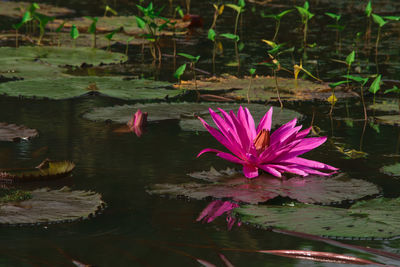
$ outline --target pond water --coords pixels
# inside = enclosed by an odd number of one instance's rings
[[[210,155],[196,159],[197,153],[205,147],[219,147],[218,143],[206,132],[187,132],[181,130],[177,121],[167,121],[149,124],[146,132],[140,139],[132,134],[118,134],[113,132],[115,125],[85,120],[81,115],[92,108],[127,103],[99,96],[58,101],[46,100],[27,100],[0,96],[0,121],[25,125],[39,130],[39,137],[18,143],[0,142],[0,168],[37,166],[44,158],[72,161],[77,164],[72,176],[53,182],[29,184],[30,188],[48,187],[57,188],[67,185],[73,189],[92,190],[101,193],[108,206],[93,219],[71,223],[30,226],[1,227],[0,266],[73,266],[73,260],[96,266],[198,266],[197,258],[224,267],[219,256],[220,252],[236,266],[335,266],[335,264],[313,262],[251,252],[222,250],[221,247],[254,250],[282,249],[323,251],[349,255],[393,265],[400,265],[397,260],[342,248],[323,243],[266,231],[244,224],[228,232],[224,215],[210,224],[195,222],[196,217],[209,202],[150,196],[145,190],[152,184],[185,182],[191,179],[187,173],[234,165]],[[285,103],[285,106],[304,114],[301,124],[309,126],[314,115],[314,122],[330,140],[323,145],[307,154],[307,158],[314,159],[335,166],[353,178],[363,179],[379,186],[384,197],[399,197],[400,179],[379,173],[379,167],[399,162],[400,132],[399,127],[366,124],[364,132],[363,112],[359,99],[338,101],[332,120],[328,115],[330,103],[313,101],[304,103]],[[361,22],[363,10],[357,1],[309,1],[313,11],[318,14],[317,21],[310,24],[310,43],[317,42],[322,46],[308,51],[308,59],[322,59],[318,64],[318,75],[322,80],[333,81],[346,72],[345,65],[329,61],[331,57],[343,60],[352,49],[350,45],[356,32],[364,30],[365,24]],[[248,4],[243,20],[241,37],[246,46],[242,53],[243,65],[239,71],[242,76],[252,63],[264,61],[265,51],[260,39],[269,38],[274,28],[274,22],[254,16],[251,9],[259,11],[262,7]],[[164,80],[173,80],[174,67],[171,59],[165,58],[160,69],[151,64],[150,55],[142,62],[140,48],[131,47],[129,51],[129,62],[123,66],[112,66],[105,71],[97,68],[69,71],[77,75],[96,72],[103,75],[132,74]],[[398,77],[399,59],[395,25],[383,39],[380,70],[386,79],[393,80]],[[202,56],[197,68],[212,72],[211,55],[212,44],[205,38],[206,30],[195,34],[178,46],[178,51]],[[344,31],[342,53],[335,56],[335,34],[324,27],[329,21],[320,14],[330,11],[343,14],[351,33]],[[294,11],[288,20],[283,19],[279,40],[293,44],[301,42],[300,22]],[[396,253],[400,253],[400,240],[346,240],[345,243],[366,246]],[[57,4],[77,9],[79,15],[101,15],[100,3],[78,1],[50,1]],[[216,73],[237,74],[238,69],[223,65],[234,58],[233,42],[224,42],[224,57],[218,57]],[[206,26],[211,23],[213,11],[210,1],[192,1],[192,12],[203,15]],[[348,159],[334,147],[338,142],[350,149],[361,150],[369,154],[366,158]],[[397,1],[375,1],[377,10],[380,6],[388,16],[400,10]],[[233,13],[222,17],[218,22],[220,32],[233,32]],[[292,7],[294,1],[275,1],[270,10],[274,12]],[[137,11],[128,1],[118,1],[117,10],[127,14]],[[373,52],[368,67],[362,66],[361,73],[375,73]],[[112,46],[113,51],[124,52],[124,46]],[[366,53],[361,55],[364,65],[368,58]],[[315,73],[316,65],[305,65]],[[346,117],[353,119],[351,124],[345,121]],[[170,54],[172,49],[167,47],[165,53]],[[283,62],[292,62],[288,56]]]

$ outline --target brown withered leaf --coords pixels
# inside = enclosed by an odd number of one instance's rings
[[[71,173],[75,166],[75,164],[69,161],[52,161],[47,159],[37,166],[33,168],[6,169],[0,169],[0,182],[6,183],[25,182],[54,179],[61,178],[67,176]]]

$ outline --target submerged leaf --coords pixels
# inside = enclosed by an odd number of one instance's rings
[[[8,183],[13,182],[29,182],[41,180],[45,180],[56,179],[68,176],[71,173],[75,166],[75,164],[69,161],[55,161],[45,160],[38,166],[34,168],[8,169],[0,169],[0,182],[4,182]]]
[[[162,82],[143,79],[136,79],[126,80],[126,77],[98,77],[94,76],[86,77],[70,77],[50,79],[48,78],[43,78],[3,83],[0,84],[0,94],[5,94],[9,96],[32,98],[46,98],[59,100],[80,97],[86,95],[102,95],[110,97],[128,100],[155,99],[164,99],[167,97],[175,97],[183,92],[180,90],[169,90],[165,88],[171,85],[166,82]],[[97,90],[88,90],[92,88]]]
[[[35,224],[61,223],[90,218],[100,210],[104,208],[105,204],[101,199],[101,195],[97,193],[89,191],[72,191],[68,188],[65,187],[59,190],[39,189],[31,192],[32,198],[30,199],[18,202],[0,203],[0,224],[14,225]]]
[[[281,179],[265,174],[251,180],[247,179],[244,175],[229,169],[219,172],[212,168],[209,172],[204,172],[189,174],[191,177],[207,181],[208,183],[193,183],[173,184],[158,184],[151,186],[148,192],[152,194],[162,195],[181,196],[200,200],[208,197],[212,197],[218,199],[230,199],[236,202],[256,204],[265,202],[278,196],[286,197],[306,203],[320,203],[327,204],[341,202],[347,200],[359,199],[369,195],[375,195],[379,193],[377,186],[371,183],[361,180],[355,179],[351,179],[342,175],[330,178],[314,176],[306,177],[296,177],[288,179]]]
[[[1,122],[0,123],[0,141],[14,141],[25,140],[29,139],[38,135],[38,134],[37,130],[28,128],[24,126],[21,126],[13,124],[9,124]]]
[[[220,103],[191,103],[185,102],[183,103],[157,103],[145,104],[127,105],[97,108],[88,113],[84,114],[84,118],[96,121],[112,121],[118,123],[126,123],[130,118],[131,114],[135,113],[137,109],[141,109],[144,112],[148,112],[148,121],[150,122],[174,119],[176,120],[180,120],[180,125],[183,130],[190,131],[206,131],[206,130],[196,116],[202,116],[210,125],[214,125],[208,110],[210,107],[217,110],[217,107],[227,110],[237,110],[240,104]],[[300,118],[301,114],[289,109],[283,109],[273,113],[273,119],[274,125],[280,125],[289,121],[295,117]],[[258,104],[245,104],[244,106],[248,107],[254,116],[256,121],[259,121],[265,113],[271,107]]]
[[[234,209],[233,213],[240,216],[242,222],[258,225],[264,228],[273,227],[316,235],[333,237],[378,238],[388,238],[400,235],[400,213],[398,207],[400,203],[400,198],[394,199],[386,199],[380,198],[356,203],[348,209],[302,204],[296,204],[293,206],[275,206],[249,205]]]
[[[400,177],[400,163],[396,163],[396,164],[384,166],[381,168],[380,169],[381,172],[388,175],[393,176]]]

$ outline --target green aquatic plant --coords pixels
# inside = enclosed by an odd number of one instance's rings
[[[107,13],[110,13],[114,15],[115,16],[119,15],[118,14],[117,11],[116,11],[113,9],[108,5],[105,6],[105,11],[103,16],[105,16],[103,17],[107,16]]]
[[[380,90],[381,80],[381,76],[380,74],[376,76],[376,77],[370,86],[369,91],[374,94],[373,99],[373,104],[375,104],[375,99],[376,93]]]
[[[104,36],[108,41],[107,51],[111,52],[111,42],[116,32],[117,32],[121,29],[117,28],[119,29],[116,29],[109,33]]]
[[[365,11],[364,9],[365,14],[367,17],[368,21],[367,28],[365,32],[365,37],[368,45],[371,35],[371,27],[372,21],[371,17],[372,13],[372,5],[371,0],[370,0],[366,6]]]
[[[222,15],[222,14],[224,10],[225,5],[221,4],[223,5],[218,5],[214,3],[213,5],[214,9],[215,9],[213,18],[213,22],[210,28],[211,29],[215,29],[216,27],[216,23],[219,16]]]
[[[61,45],[60,38],[60,33],[63,28],[64,28],[66,21],[63,21],[56,29],[55,31],[57,36],[57,46],[59,47]]]
[[[235,47],[236,63],[239,68],[240,66],[240,61],[239,50],[241,50],[238,44],[238,43],[240,39],[238,35],[230,33],[222,33],[224,34],[220,34],[219,36],[232,40],[235,42]]]
[[[38,39],[37,44],[40,45],[42,40],[45,33],[46,26],[49,22],[54,20],[54,17],[50,17],[36,12],[34,12],[33,15],[34,20],[38,21],[39,31],[40,29],[40,35]]]
[[[13,24],[12,26],[15,30],[16,49],[17,47],[18,49],[18,32],[20,28],[28,22],[32,20],[31,12],[30,11],[26,11],[23,16],[20,22],[16,24]]]
[[[328,28],[332,28],[336,30],[336,41],[338,44],[338,50],[336,51],[340,51],[341,49],[341,35],[340,33],[344,30],[345,26],[341,25],[340,24],[341,15],[329,12],[327,12],[324,14],[335,20],[335,24],[331,24],[327,25]]]
[[[95,48],[96,48],[96,40],[97,26],[98,18],[96,17],[85,16],[87,17],[84,17],[92,21],[88,29],[88,33],[92,34],[93,36],[93,40],[92,47]]]
[[[307,40],[308,24],[309,20],[314,17],[314,14],[309,11],[309,4],[307,0],[302,7],[300,6],[295,6],[301,16],[301,18],[303,26],[303,48],[305,48],[307,44]]]
[[[374,14],[372,14],[372,17],[375,23],[378,24],[378,30],[377,37],[375,45],[375,59],[377,70],[379,73],[378,62],[378,48],[381,35],[381,29],[387,22],[381,16]]]
[[[331,89],[331,95],[327,100],[330,104],[331,102],[331,107],[329,113],[330,117],[332,115],[334,106],[338,99],[337,98],[335,94],[335,88],[343,84],[345,84],[349,82],[347,81],[341,81],[334,83],[330,83],[329,86]]]
[[[384,94],[391,93],[396,93],[397,97],[397,100],[399,109],[400,111],[400,88],[399,88],[396,86],[393,87],[393,88],[385,90],[384,93]]]
[[[347,74],[348,75],[342,76],[347,79],[348,82],[349,78],[351,80],[358,83],[360,86],[360,95],[363,107],[364,115],[364,120],[367,120],[367,111],[365,102],[364,97],[364,87],[369,80],[369,77],[365,77],[365,78],[359,76],[355,76]]]
[[[197,84],[196,69],[195,64],[199,61],[200,57],[201,56],[193,56],[189,54],[183,53],[178,53],[178,55],[179,55],[189,60],[190,60],[190,68],[192,72],[196,91],[199,99],[200,95],[200,94],[198,90]],[[186,68],[185,66],[184,70],[182,66],[181,66],[183,70],[182,75],[185,70]]]
[[[138,9],[142,12],[143,16],[142,17],[136,16],[136,20],[138,27],[146,31],[146,33],[141,35],[151,42],[150,51],[154,60],[161,62],[162,57],[161,48],[159,42],[160,37],[158,33],[171,24],[169,19],[164,18],[160,15],[163,9],[162,7],[158,10],[155,9],[151,1],[147,7],[136,5]],[[164,21],[160,25],[160,21]]]
[[[187,65],[186,63],[184,64],[183,64],[175,70],[174,76],[177,80],[178,78],[179,85],[179,89],[181,85],[181,77],[184,73],[186,69]]]
[[[75,49],[76,44],[76,40],[79,36],[79,31],[75,25],[73,24],[70,31],[70,37],[72,38],[73,42],[73,46]]]
[[[256,71],[256,69],[254,68],[250,68],[249,71],[251,78],[250,76],[250,80],[247,92],[247,100],[249,104],[250,102],[249,93],[251,88],[253,77]]]
[[[238,5],[232,4],[228,4],[224,5],[236,11],[235,27],[234,34],[235,35],[237,35],[237,32],[240,15],[244,12],[245,3],[244,0],[239,0],[238,3]]]
[[[274,19],[276,24],[275,25],[275,32],[273,37],[272,40],[273,41],[275,42],[276,39],[280,28],[281,20],[285,15],[293,11],[293,9],[289,9],[281,12],[277,14],[271,14],[265,15],[264,12],[261,12],[261,16],[264,18],[269,18]]]

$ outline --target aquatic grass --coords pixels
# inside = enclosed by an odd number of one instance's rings
[[[234,163],[243,165],[243,173],[248,178],[256,178],[259,174],[259,169],[278,177],[282,177],[282,173],[287,172],[296,174],[302,176],[307,176],[310,174],[328,176],[336,172],[338,169],[328,165],[319,162],[297,157],[321,145],[326,141],[327,137],[321,137],[305,138],[309,133],[311,128],[300,131],[303,126],[296,126],[297,118],[283,125],[271,134],[272,115],[273,109],[271,108],[264,116],[256,128],[253,118],[248,109],[240,106],[236,115],[232,110],[228,113],[221,108],[217,109],[221,112],[222,117],[215,112],[210,107],[209,111],[213,119],[219,130],[212,127],[200,117],[199,118],[203,125],[210,133],[213,137],[229,150],[232,154],[209,148],[204,149],[196,156],[198,157],[205,153],[210,152],[216,153],[217,156]]]
[[[15,30],[15,34],[16,48],[18,48],[18,32],[20,28],[28,22],[32,20],[32,16],[30,11],[26,11],[23,16],[20,22],[16,24],[13,24],[12,26]]]
[[[192,72],[196,91],[198,99],[196,100],[199,100],[200,94],[198,90],[197,84],[196,69],[195,64],[199,61],[200,57],[201,56],[193,56],[189,54],[183,53],[178,53],[178,55],[179,55],[189,60],[190,60],[190,68]],[[176,76],[180,77],[182,75],[186,68],[186,66],[184,68],[183,65],[176,71],[180,70],[179,71],[178,73],[176,72],[174,73],[181,74]],[[187,64],[183,64],[185,65]]]
[[[380,16],[376,14],[372,14],[372,17],[374,21],[378,26],[378,30],[377,37],[375,45],[375,60],[377,71],[378,72],[379,72],[378,57],[378,49],[379,43],[381,36],[381,30],[383,26],[387,24],[387,21],[386,21]]]

